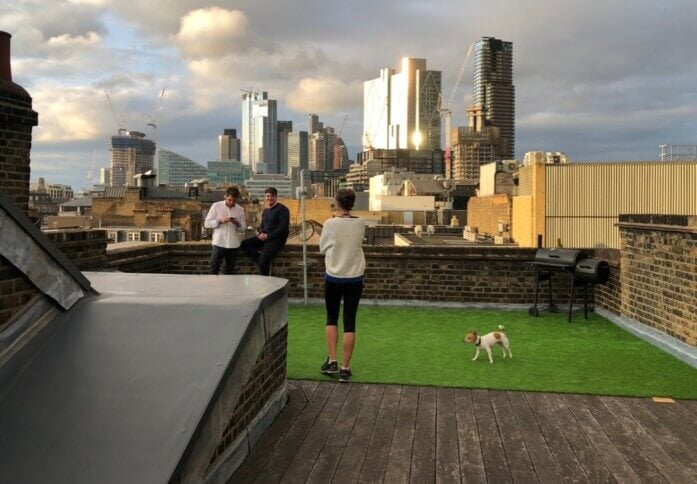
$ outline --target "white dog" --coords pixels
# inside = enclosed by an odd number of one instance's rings
[[[463,342],[474,343],[476,348],[476,352],[472,361],[475,361],[479,356],[481,348],[484,348],[488,354],[489,362],[493,363],[491,348],[495,345],[501,345],[503,352],[503,357],[506,358],[506,351],[508,352],[508,356],[512,358],[509,341],[506,335],[504,326],[500,325],[498,327],[500,331],[492,332],[482,336],[478,336],[476,330],[470,330],[465,336]]]

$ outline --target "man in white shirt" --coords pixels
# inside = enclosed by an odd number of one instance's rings
[[[239,189],[233,186],[228,188],[223,201],[215,202],[210,208],[204,224],[206,228],[214,229],[212,244],[212,252],[210,262],[210,274],[218,275],[223,259],[225,259],[224,274],[233,274],[237,253],[241,243],[240,234],[244,232],[246,226],[244,208],[235,203],[240,195]]]

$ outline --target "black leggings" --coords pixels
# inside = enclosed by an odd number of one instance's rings
[[[325,303],[327,315],[327,326],[337,326],[342,296],[344,300],[343,321],[345,333],[355,333],[356,315],[363,288],[363,282],[347,283],[340,284],[329,281],[325,281]]]

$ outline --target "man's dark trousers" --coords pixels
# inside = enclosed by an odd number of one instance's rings
[[[260,273],[262,275],[269,276],[271,268],[271,263],[277,254],[285,245],[284,241],[280,239],[263,241],[255,236],[245,239],[242,243],[241,247],[259,267]]]
[[[210,269],[209,274],[218,275],[224,258],[225,261],[223,274],[230,275],[234,273],[234,270],[238,248],[226,248],[213,245],[212,248],[212,252],[210,262]]]

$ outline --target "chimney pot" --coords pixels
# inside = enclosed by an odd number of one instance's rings
[[[12,82],[11,68],[10,59],[10,44],[11,34],[0,30],[0,79]]]

